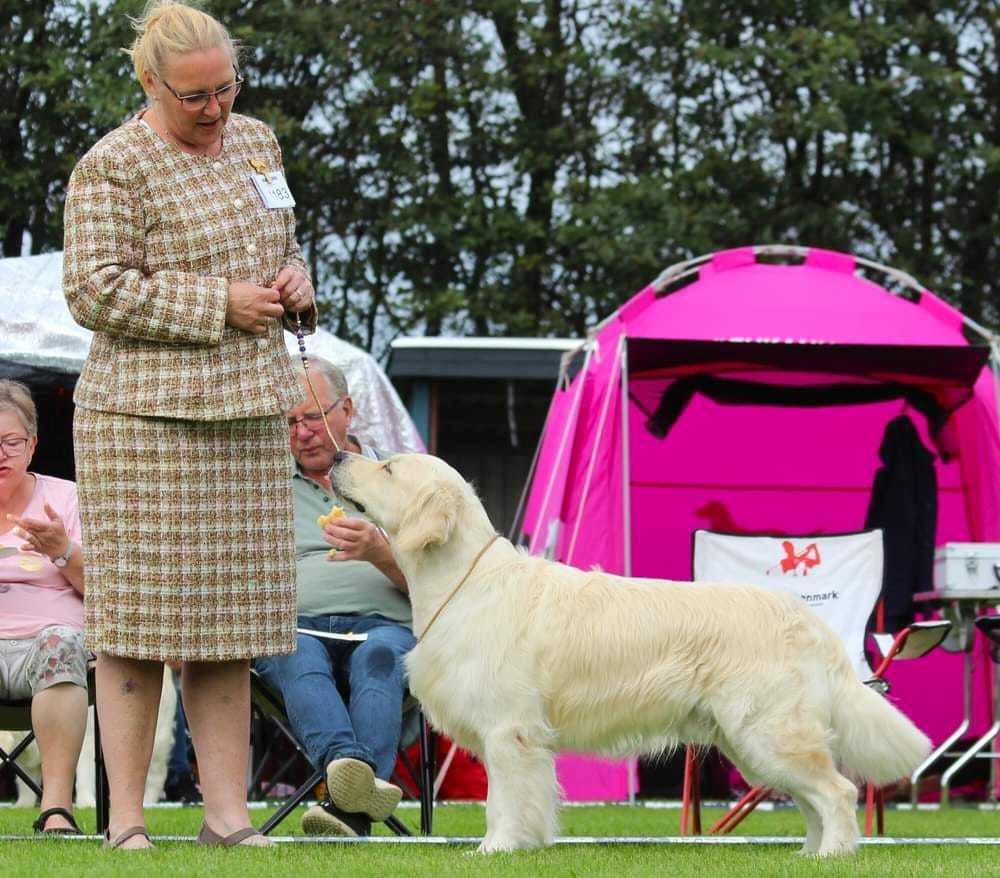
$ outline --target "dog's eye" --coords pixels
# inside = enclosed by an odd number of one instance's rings
[[[387,475],[391,475],[392,472],[390,463],[387,462],[382,465],[382,469]]]

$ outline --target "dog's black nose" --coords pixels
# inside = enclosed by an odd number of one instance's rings
[[[348,453],[343,451],[337,451],[335,454],[333,460],[335,466],[348,458]]]

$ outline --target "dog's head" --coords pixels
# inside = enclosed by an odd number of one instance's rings
[[[333,487],[343,500],[356,507],[389,534],[398,552],[416,553],[448,543],[460,522],[485,520],[485,514],[473,490],[455,470],[439,458],[423,454],[401,454],[379,461],[353,454],[339,453],[331,474]]]

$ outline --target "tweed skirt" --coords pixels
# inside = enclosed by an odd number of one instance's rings
[[[74,443],[85,562],[85,639],[90,650],[133,659],[223,661],[289,653],[295,650],[296,604],[290,450],[286,424],[281,417],[205,422],[138,417],[77,407],[74,419]]]

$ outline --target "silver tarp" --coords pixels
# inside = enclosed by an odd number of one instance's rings
[[[62,294],[62,252],[0,260],[0,358],[29,366],[78,374],[88,351],[92,333],[74,322]],[[322,328],[313,335],[306,336],[307,355],[319,355],[338,365],[345,373],[357,411],[352,429],[361,441],[389,451],[423,451],[424,447],[414,424],[386,374],[369,354],[337,338]],[[298,358],[297,339],[286,331],[285,338],[289,353]]]

